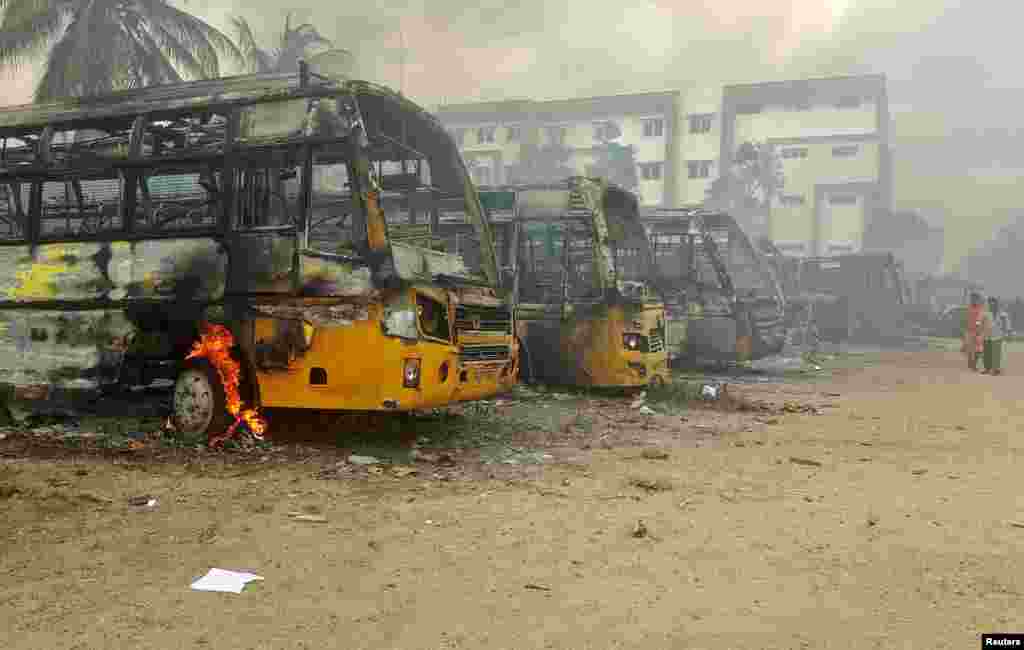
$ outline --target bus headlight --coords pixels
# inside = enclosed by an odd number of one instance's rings
[[[641,345],[641,336],[637,334],[623,334],[623,340],[624,346],[627,350],[636,351],[640,349]]]
[[[406,359],[404,363],[403,376],[403,386],[407,388],[417,388],[420,383],[420,359]]]

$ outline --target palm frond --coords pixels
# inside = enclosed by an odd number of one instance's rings
[[[78,11],[51,51],[43,77],[37,87],[36,101],[49,101],[63,96],[95,94],[112,90],[123,75],[122,58],[125,54],[125,40],[109,3],[91,2],[84,10]]]
[[[175,29],[180,30],[179,40],[183,43],[192,43],[199,46],[202,51],[198,53],[198,59],[209,64],[208,72],[214,76],[219,74],[218,54],[226,54],[238,65],[244,65],[244,60],[240,51],[229,37],[209,24],[194,16],[167,4],[166,0],[138,0],[152,18],[158,19],[173,34]]]
[[[155,30],[138,29],[133,32],[131,41],[136,54],[131,58],[137,67],[133,75],[133,80],[138,86],[165,83],[174,83],[184,80],[173,63],[190,70],[197,76],[202,73],[200,66],[179,43]]]
[[[36,58],[62,34],[71,16],[68,4],[64,2],[48,3],[43,0],[0,0],[0,7],[6,10],[0,23],[0,64],[21,66]]]
[[[196,58],[195,53],[187,44],[180,41],[161,24],[155,24],[146,29],[140,31],[136,37],[139,41],[144,43],[153,50],[153,55],[159,57],[172,67],[176,66],[183,69],[187,75],[193,78],[204,78],[209,72],[208,63]]]
[[[251,28],[245,19],[240,17],[233,17],[231,21],[238,35],[237,46],[246,63],[246,69],[251,72],[271,72],[274,66],[273,57],[258,46]]]

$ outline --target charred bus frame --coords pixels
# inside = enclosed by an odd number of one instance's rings
[[[176,379],[175,417],[183,430],[205,431],[222,421],[225,400],[215,372],[185,357],[207,322],[224,323],[234,340],[233,354],[242,369],[241,397],[253,405],[321,409],[405,411],[492,395],[514,384],[517,358],[510,308],[500,289],[490,227],[455,143],[434,116],[388,88],[363,81],[336,81],[314,74],[303,64],[298,75],[252,75],[147,88],[65,103],[0,110],[0,227],[0,263],[8,268],[0,314],[7,324],[0,342],[8,357],[8,399],[73,397],[79,388],[145,384],[159,378]],[[459,200],[484,247],[473,270],[459,256],[436,250],[429,236],[442,200]],[[385,218],[387,212],[404,213],[405,219]],[[194,387],[182,386],[185,370]]]
[[[495,217],[506,280],[512,291],[516,316],[516,330],[523,346],[524,380],[602,388],[629,388],[666,382],[669,377],[664,341],[665,307],[653,288],[656,284],[650,246],[640,221],[636,195],[599,179],[575,177],[561,183],[480,189],[483,203],[506,218]]]
[[[774,273],[734,219],[729,214],[693,208],[658,209],[645,217],[660,275],[666,287],[665,292],[670,358],[692,364],[698,361],[743,362],[780,353],[785,343],[785,299]]]
[[[908,335],[907,309],[909,300],[902,266],[892,253],[861,253],[828,257],[796,258],[776,254],[771,258],[786,288],[788,305],[787,324],[796,331],[805,331],[812,326],[822,340],[836,342],[857,339],[873,341],[898,340]]]

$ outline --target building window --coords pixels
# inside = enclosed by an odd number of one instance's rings
[[[830,205],[856,205],[858,201],[857,196],[853,194],[834,194],[829,196],[829,201]]]
[[[507,126],[506,129],[506,142],[511,143],[519,142],[521,138],[521,127],[517,126]]]
[[[856,156],[859,150],[858,145],[847,145],[843,146],[839,146],[833,147],[832,152],[833,157],[840,157],[847,158]]]
[[[662,177],[663,162],[650,162],[648,163],[640,163],[639,166],[642,180],[660,180]]]
[[[779,196],[780,205],[787,207],[796,207],[805,205],[806,201],[804,195],[790,194],[783,194]]]
[[[805,147],[791,147],[781,149],[781,157],[785,159],[804,159],[808,157],[808,149]]]
[[[713,114],[692,114],[688,116],[689,124],[689,131],[693,134],[707,133],[711,131]]]
[[[708,160],[693,160],[691,161],[687,161],[688,171],[688,177],[692,179],[705,179],[710,177],[712,161]]]
[[[651,118],[642,120],[643,137],[662,137],[664,128],[664,120],[660,118]]]
[[[617,138],[621,135],[621,131],[616,123],[609,121],[603,121],[593,123],[594,135],[594,139],[599,142],[603,142],[613,140]]]
[[[836,105],[837,108],[858,108],[862,105],[862,101],[861,97],[855,96],[845,96],[840,98]]]
[[[563,145],[565,140],[566,132],[566,128],[562,126],[550,126],[546,128],[547,136],[549,144],[556,145]]]
[[[477,129],[478,143],[481,144],[493,144],[495,141],[495,127],[491,126],[487,127],[481,127]]]
[[[480,166],[472,168],[472,175],[476,184],[482,186],[490,185],[492,181],[491,168],[487,166]]]

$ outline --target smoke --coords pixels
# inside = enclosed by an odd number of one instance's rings
[[[923,209],[925,217],[946,227],[948,267],[999,228],[1019,198],[1015,186],[1024,168],[1024,149],[1016,144],[1018,116],[1024,97],[1014,59],[1024,5],[986,0],[895,3],[882,0],[723,0],[711,4],[679,0],[628,0],[617,2],[521,0],[513,4],[497,0],[380,0],[369,4],[311,0],[291,7],[276,0],[221,0],[203,4],[183,0],[176,4],[227,30],[230,15],[244,15],[261,41],[272,46],[288,10],[357,55],[358,75],[396,87],[423,104],[528,97],[537,99],[661,89],[682,89],[800,77],[882,72],[888,76],[893,117],[895,196],[898,209]],[[4,94],[8,103],[28,100],[31,86],[21,75],[19,85]]]

